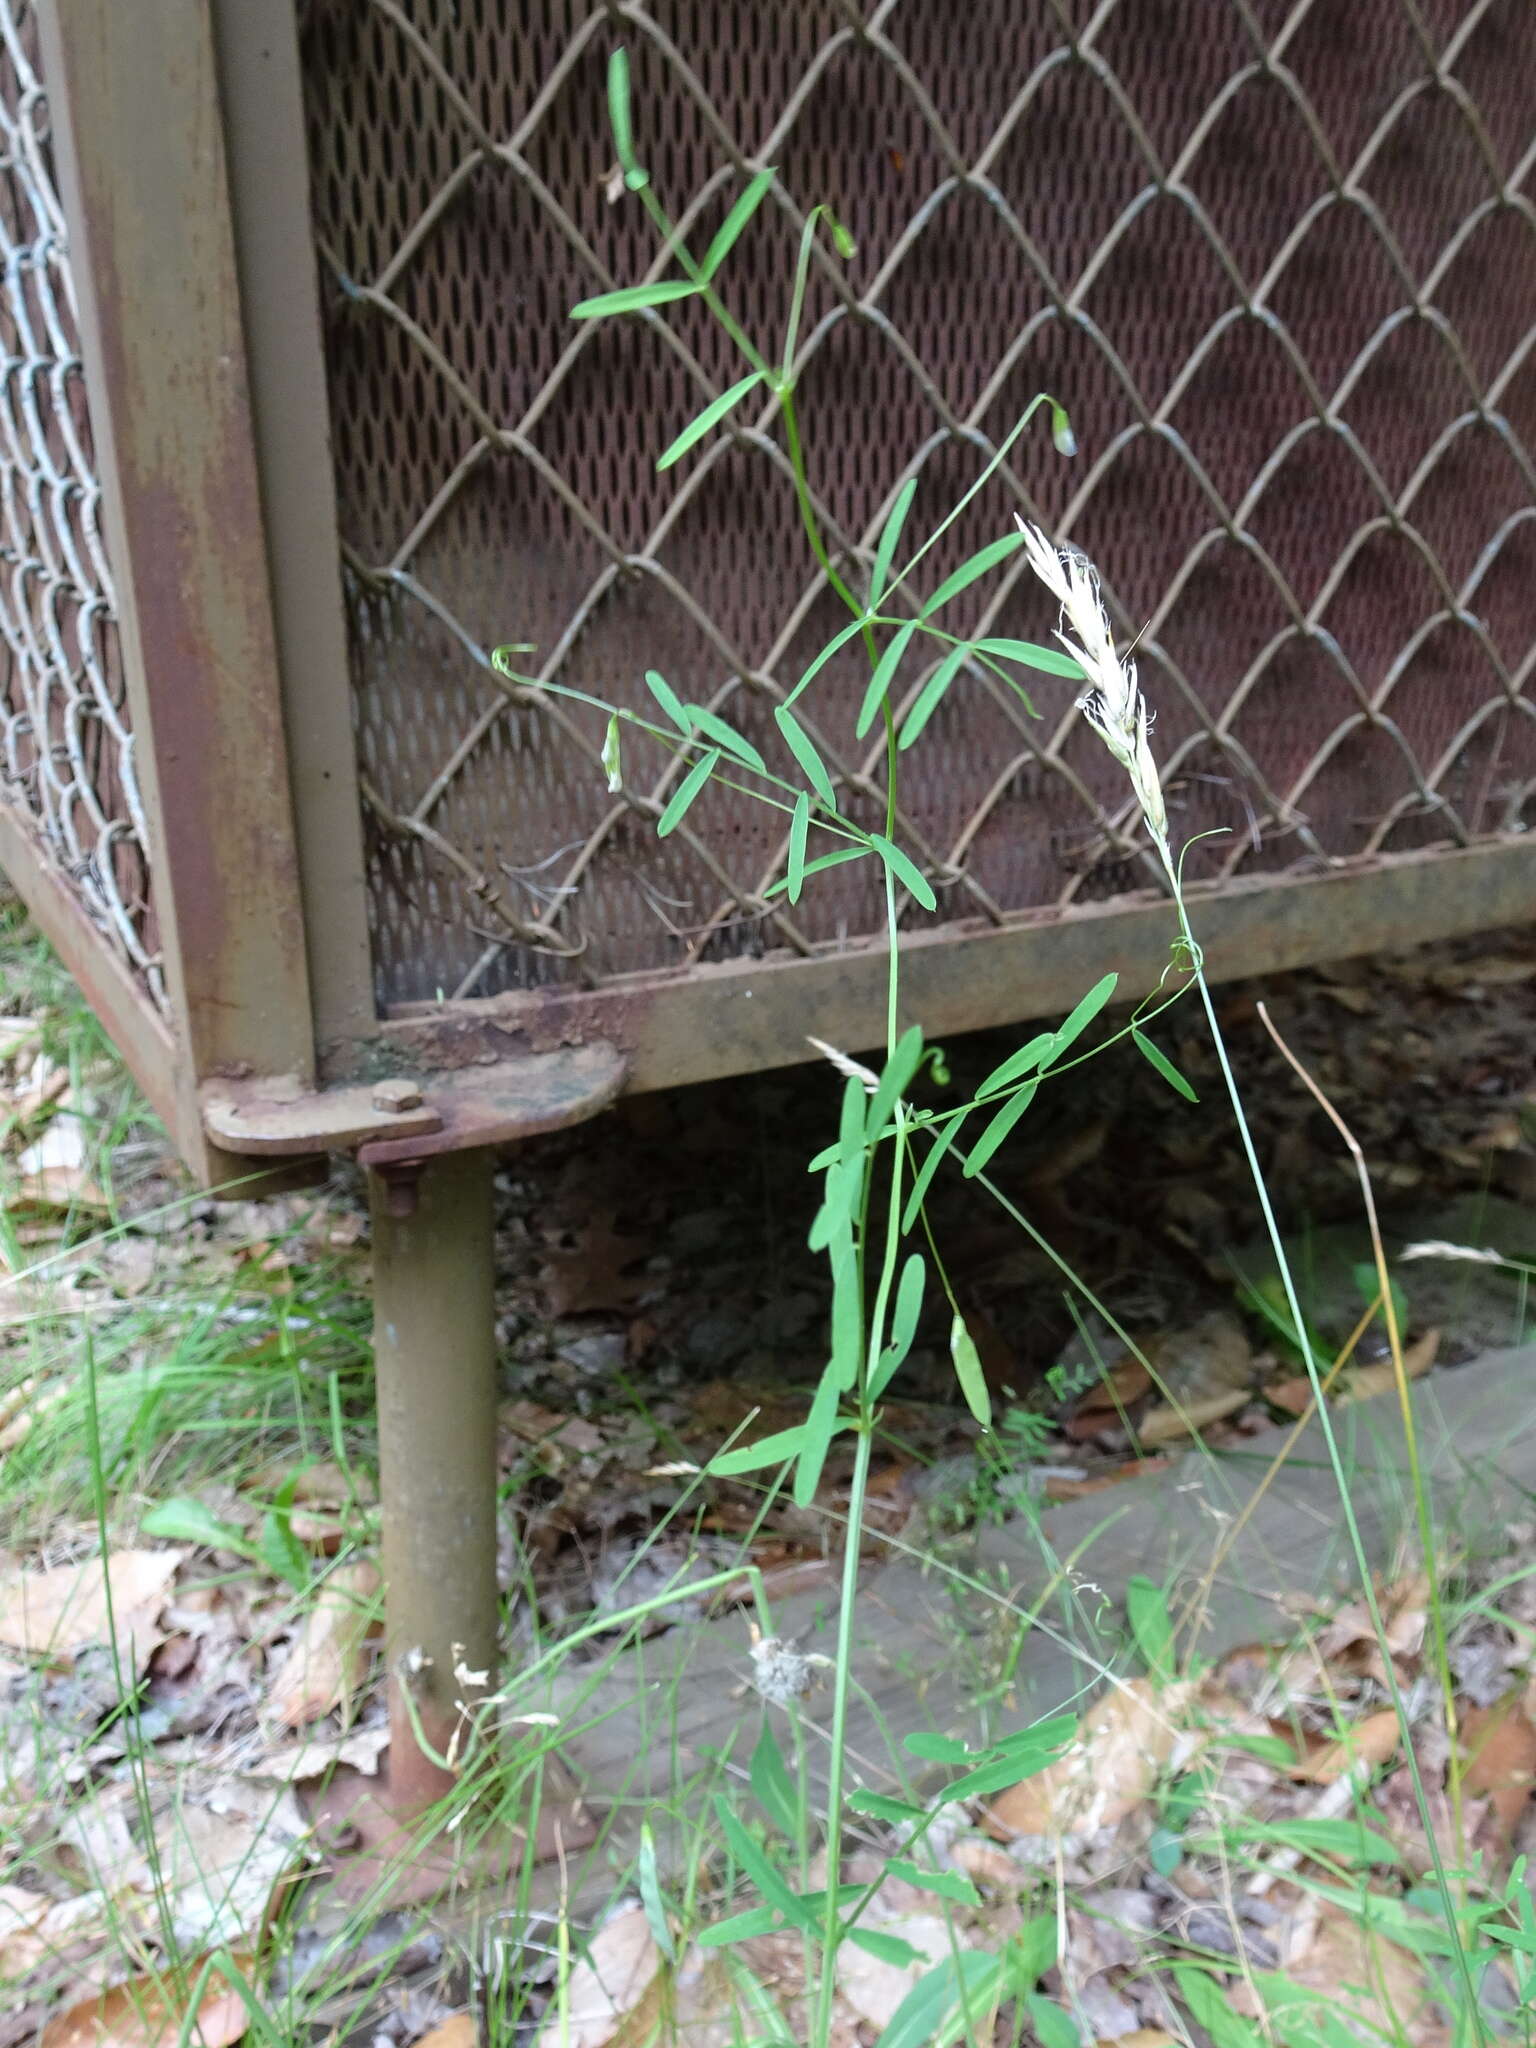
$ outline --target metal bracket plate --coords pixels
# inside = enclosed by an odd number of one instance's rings
[[[480,1067],[415,1076],[413,1090],[372,1082],[309,1090],[290,1077],[211,1081],[202,1090],[204,1128],[227,1151],[251,1157],[294,1157],[355,1149],[364,1165],[376,1168],[422,1160],[450,1151],[499,1146],[586,1121],[618,1096],[627,1075],[627,1057],[606,1042],[593,1042]],[[405,1099],[403,1107],[390,1102],[391,1094]]]

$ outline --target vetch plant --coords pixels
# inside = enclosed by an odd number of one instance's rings
[[[888,938],[884,1058],[877,1066],[815,1037],[809,1042],[844,1078],[837,1137],[810,1162],[823,1181],[809,1244],[828,1259],[832,1294],[827,1362],[800,1424],[724,1451],[708,1469],[717,1478],[778,1470],[801,1507],[812,1503],[833,1441],[853,1440],[828,1730],[802,1717],[799,1683],[813,1674],[780,1644],[764,1713],[785,1712],[793,1739],[787,1759],[766,1717],[749,1778],[763,1821],[750,1826],[729,1797],[715,1804],[722,1847],[758,1900],[705,1934],[716,1946],[768,1931],[799,1930],[816,1990],[811,2040],[829,2039],[838,1948],[850,1941],[892,1961],[901,1945],[862,1923],[874,1887],[839,1883],[845,1834],[862,1815],[898,1831],[885,1867],[953,1906],[973,1903],[968,1880],[924,1852],[938,1807],[849,1786],[848,1726],[860,1545],[880,1403],[910,1356],[931,1298],[944,1300],[955,1381],[979,1425],[992,1428],[991,1396],[929,1216],[928,1195],[946,1161],[988,1190],[1046,1251],[1045,1240],[987,1178],[987,1167],[1050,1080],[1124,1037],[1181,1096],[1196,1093],[1145,1027],[1192,983],[1198,988],[1283,1277],[1287,1311],[1319,1397],[1318,1373],[1220,1031],[1191,923],[1134,661],[1118,652],[1095,565],[1027,520],[981,546],[921,596],[917,572],[1043,410],[1061,456],[1075,448],[1065,408],[1047,393],[1036,396],[949,513],[914,547],[906,534],[919,476],[906,475],[883,513],[866,574],[861,557],[833,559],[811,487],[796,405],[802,312],[820,235],[846,260],[853,243],[824,206],[804,220],[784,336],[769,350],[748,334],[727,303],[728,257],[775,185],[771,168],[754,172],[701,257],[693,254],[663,206],[635,149],[627,61],[620,50],[609,67],[610,116],[623,185],[643,203],[677,272],[583,300],[572,318],[657,317],[668,305],[699,298],[742,356],[745,374],[709,402],[660,455],[660,469],[678,462],[756,395],[777,410],[803,528],[823,578],[850,615],[779,698],[772,714],[788,763],[781,768],[713,708],[684,699],[658,670],[646,670],[647,712],[611,704],[516,663],[527,647],[498,648],[492,663],[518,701],[543,692],[601,712],[607,721],[595,759],[608,789],[673,834],[712,783],[778,811],[784,824],[783,874],[766,890],[796,903],[822,872],[858,861],[878,864]],[[1059,1024],[1036,1032],[957,1107],[925,1108],[912,1098],[919,1073],[940,1056],[917,1023],[901,1026],[901,897],[935,911],[934,884],[901,840],[900,768],[963,673],[986,672],[1036,715],[1019,670],[1073,685],[1081,711],[1123,771],[1169,889],[1177,926],[1163,978],[1118,1031],[1090,1046],[1088,1034],[1117,995],[1118,975],[1105,973]],[[1032,1923],[1004,1959],[962,1948],[925,1974],[883,2037],[881,2048],[913,2048],[983,2024],[1001,1996],[1023,1998],[1047,2048],[1066,2048],[1075,2031],[1032,1987],[1054,1956],[1055,1924]],[[845,810],[809,711],[818,680],[845,647],[862,650],[869,672],[853,731],[884,730],[883,816],[877,829]],[[939,1805],[1016,1782],[1045,1767],[1073,1731],[1068,1717],[975,1751],[936,1735],[909,1738],[910,1755],[961,1769]],[[952,607],[1019,555],[1061,609],[1054,647],[954,626]],[[677,770],[655,799],[635,787],[625,755],[626,729],[664,748]],[[812,1796],[807,1749],[825,1739],[825,1885],[809,1886]],[[1328,1436],[1348,1533],[1370,1599],[1370,1577],[1332,1432]],[[923,654],[931,664],[903,696],[900,679]],[[654,1856],[646,1893],[659,1898]]]

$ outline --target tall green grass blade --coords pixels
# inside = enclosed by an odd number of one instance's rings
[[[681,431],[656,462],[657,471],[663,471],[674,465],[714,428],[755,386],[763,382],[763,372],[754,371],[720,394]]]

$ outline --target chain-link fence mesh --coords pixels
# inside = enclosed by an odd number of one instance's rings
[[[764,404],[659,476],[659,449],[743,368],[698,301],[591,327],[568,319],[574,301],[665,267],[638,201],[616,189],[603,80],[615,44],[630,50],[639,154],[699,249],[755,166],[776,164],[780,182],[721,274],[724,300],[770,356],[781,332],[806,211],[828,201],[859,243],[847,265],[818,247],[799,355],[799,405],[824,528],[854,582],[903,480],[920,478],[909,533],[938,522],[1041,388],[1068,404],[1082,451],[1069,462],[1031,432],[930,558],[925,590],[1021,509],[1095,556],[1153,705],[1176,839],[1223,827],[1190,856],[1196,878],[1309,867],[1521,828],[1536,784],[1536,213],[1536,27],[1521,0],[915,0],[307,0],[301,19],[381,1000],[573,984],[753,950],[833,948],[882,925],[873,865],[835,868],[794,909],[761,893],[782,859],[782,814],[714,791],[662,842],[652,822],[679,768],[627,755],[628,792],[607,796],[597,762],[601,725],[500,687],[485,658],[499,641],[531,643],[530,672],[639,706],[649,665],[783,760],[770,713],[843,618],[801,532],[780,422]],[[1153,886],[1113,763],[1071,710],[1069,685],[1034,677],[1037,719],[981,670],[962,677],[903,766],[901,836],[939,888],[938,923],[1083,903]],[[800,702],[855,811],[876,818],[881,747],[852,733],[867,673],[850,648]],[[1050,609],[1016,556],[952,628],[1045,638]],[[933,657],[901,671],[899,697],[918,691]]]
[[[82,365],[67,232],[54,177],[46,91],[39,75],[35,11],[29,0],[0,0],[0,593],[0,801],[24,813],[91,918],[155,1003],[165,1002],[150,884],[148,841],[136,778],[112,580],[100,527],[100,498]]]

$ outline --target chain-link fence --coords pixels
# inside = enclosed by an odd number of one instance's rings
[[[501,687],[485,657],[498,641],[533,644],[532,672],[638,706],[645,665],[775,749],[772,710],[843,617],[804,540],[774,409],[740,413],[672,472],[656,473],[658,450],[742,368],[698,302],[589,327],[567,317],[577,299],[665,268],[642,208],[614,181],[603,74],[616,43],[630,50],[640,153],[699,248],[756,166],[776,164],[780,181],[721,275],[729,308],[771,355],[808,208],[829,202],[859,244],[847,265],[818,246],[799,357],[800,409],[824,528],[855,580],[903,480],[920,479],[909,532],[943,516],[1041,388],[1068,404],[1082,451],[1070,462],[1028,435],[929,561],[932,583],[1021,509],[1095,557],[1153,703],[1175,829],[1199,878],[1320,865],[1521,828],[1536,776],[1536,359],[1536,45],[1525,0],[1035,0],[651,0],[597,7],[577,0],[311,0],[301,16],[380,999],[487,994],[776,948],[815,952],[880,928],[879,888],[862,867],[836,869],[794,909],[761,894],[782,856],[777,813],[711,793],[665,842],[651,828],[677,767],[610,798],[596,766],[601,727]],[[1046,677],[1030,717],[980,669],[953,687],[903,772],[902,835],[939,888],[938,923],[1083,903],[1153,886],[1112,764]],[[867,673],[848,651],[801,702],[855,809],[878,801],[881,748],[852,736]],[[1042,638],[1052,621],[1016,556],[956,627]],[[931,666],[900,673],[908,701]]]
[[[135,772],[112,579],[100,529],[100,494],[83,376],[68,238],[53,169],[47,95],[39,75],[35,11],[29,0],[0,0],[0,503],[0,800],[24,815],[96,926],[157,1005],[166,1001],[150,887],[147,834]]]

